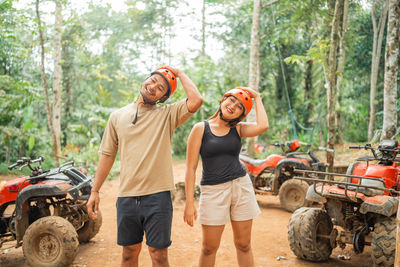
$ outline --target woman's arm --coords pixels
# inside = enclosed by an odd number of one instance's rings
[[[256,117],[256,122],[241,122],[238,124],[239,128],[239,133],[242,138],[247,137],[251,137],[258,136],[269,128],[268,116],[267,115],[259,93],[252,89],[248,88],[242,88],[247,91],[254,100],[255,101]]]
[[[185,183],[185,189],[186,199],[184,215],[184,220],[189,226],[193,226],[194,222],[197,218],[197,212],[194,206],[194,191],[196,176],[196,171],[198,163],[200,151],[201,144],[204,130],[204,123],[200,122],[195,125],[192,130],[189,136],[187,146],[186,164]]]

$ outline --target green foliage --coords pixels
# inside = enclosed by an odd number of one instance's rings
[[[195,48],[177,58],[172,58],[170,41],[180,26],[180,17],[176,15],[180,8],[186,6],[188,1],[180,0],[154,1],[128,0],[126,10],[115,11],[108,5],[91,2],[87,10],[76,11],[70,2],[66,1],[63,12],[62,63],[63,76],[62,151],[65,158],[74,160],[94,174],[99,155],[97,151],[108,119],[111,112],[137,99],[142,81],[154,67],[167,63],[183,69],[198,87],[204,99],[203,107],[174,133],[172,151],[175,158],[185,156],[187,138],[194,124],[208,118],[215,113],[224,92],[236,86],[248,86],[248,75],[253,5],[253,0],[236,0],[230,1],[206,0],[206,34],[223,42],[224,53],[219,61]],[[329,45],[330,26],[334,1],[312,0],[297,1],[281,0],[276,3],[262,9],[260,21],[260,91],[270,122],[270,129],[258,137],[258,142],[266,145],[275,142],[283,142],[293,139],[289,110],[289,103],[296,121],[297,133],[301,141],[312,142],[313,146],[324,145],[326,138],[326,94],[324,72]],[[0,145],[4,151],[0,156],[0,172],[7,171],[5,167],[22,156],[36,157],[40,155],[46,157],[45,166],[51,168],[54,164],[52,157],[52,140],[49,132],[41,77],[39,47],[36,17],[30,6],[16,9],[11,0],[0,1]],[[340,110],[342,125],[340,130],[345,141],[362,142],[367,138],[370,72],[372,43],[372,24],[370,11],[363,8],[359,1],[351,1],[346,42],[346,63],[343,79],[342,103]],[[46,70],[51,100],[52,96],[51,80],[52,20],[44,19],[42,27],[45,34]],[[382,125],[384,46],[378,80],[378,100],[377,126]],[[173,103],[186,97],[181,84],[167,103]],[[201,41],[201,32],[191,32],[196,41]],[[221,21],[210,21],[212,16],[223,17]],[[118,161],[113,169],[113,175],[118,175]],[[44,18],[54,15],[41,9]],[[302,130],[299,124],[303,126],[315,130]],[[206,48],[214,43],[208,42]]]

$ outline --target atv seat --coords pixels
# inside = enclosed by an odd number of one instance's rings
[[[374,179],[362,179],[361,184],[365,186],[366,187],[359,187],[358,192],[362,193],[366,196],[372,197],[373,196],[380,195],[384,195],[386,191],[377,189],[376,188],[380,188],[385,189],[385,184],[383,180],[378,178]],[[354,186],[351,186],[351,185],[346,188],[349,190],[356,191],[358,187]],[[339,187],[344,189],[346,185],[338,185]],[[375,188],[371,188],[371,187],[375,187]]]
[[[265,159],[261,159],[257,160],[242,154],[239,155],[240,160],[247,162],[254,166],[258,166],[264,163],[265,161]]]

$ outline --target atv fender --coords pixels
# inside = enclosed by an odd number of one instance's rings
[[[322,204],[327,202],[327,199],[314,191],[319,189],[317,189],[317,184],[311,184],[308,188],[305,199],[314,202],[320,203]],[[314,186],[316,187],[314,190]]]
[[[284,159],[280,161],[276,167],[272,184],[272,191],[274,192],[278,192],[280,187],[286,180],[294,178],[293,177],[287,177],[283,175],[281,175],[282,170],[287,167],[292,167],[293,169],[297,169],[310,170],[311,168],[304,163],[296,160],[292,158],[293,159]]]
[[[370,197],[366,197],[360,208],[360,213],[365,214],[369,212],[383,215],[389,217],[395,214],[396,214],[398,207],[398,199],[394,197],[383,195],[378,195],[376,196]]]
[[[62,195],[66,194],[66,191],[60,190],[57,186],[53,185],[37,185],[31,186],[25,188],[18,194],[18,198],[16,200],[16,208],[15,206],[16,218],[15,222],[16,224],[16,230],[17,242],[21,241],[24,234],[29,224],[27,223],[29,219],[27,211],[28,207],[28,203],[27,200],[33,197],[45,197]]]
[[[90,186],[90,179],[87,179],[86,181],[74,187],[68,184],[48,185],[41,185],[29,186],[23,189],[18,195],[15,205],[15,210],[16,218],[15,216],[16,232],[17,242],[21,241],[28,226],[27,222],[28,218],[29,220],[27,212],[25,212],[24,208],[27,208],[27,202],[30,198],[43,197],[56,196],[60,196],[68,194],[74,199],[88,199],[90,195],[82,195],[78,192],[84,188]]]

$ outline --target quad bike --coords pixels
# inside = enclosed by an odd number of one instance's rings
[[[304,181],[292,179],[294,175],[294,169],[299,169],[325,171],[326,165],[315,156],[312,151],[304,152],[294,152],[300,148],[301,144],[298,140],[294,140],[285,144],[275,143],[271,145],[282,149],[284,155],[272,154],[265,159],[255,160],[243,154],[238,155],[245,166],[248,173],[252,180],[254,187],[256,193],[265,194],[279,195],[280,203],[283,208],[291,212],[307,204],[305,198],[308,187],[308,183]],[[300,156],[306,154],[307,158]],[[288,146],[288,150],[284,149]]]
[[[313,183],[309,188],[306,196],[307,200],[323,203],[323,208],[312,208],[304,207],[295,211],[290,218],[288,229],[288,237],[291,249],[298,258],[316,262],[326,260],[330,257],[333,248],[338,246],[343,249],[347,244],[352,244],[355,253],[362,253],[366,244],[372,246],[371,258],[374,266],[393,266],[395,257],[396,239],[396,223],[395,219],[398,208],[398,198],[400,187],[400,157],[395,157],[400,151],[399,143],[394,140],[382,140],[376,150],[368,144],[362,147],[354,146],[349,148],[362,148],[370,150],[373,156],[362,157],[348,167],[347,174],[326,173],[304,170],[295,170],[303,175],[294,178]],[[344,181],[334,181],[330,179],[309,178],[309,173],[317,173],[331,178],[335,176],[342,176]]]
[[[15,179],[7,182],[0,186],[0,251],[5,249],[3,245],[7,242],[16,241],[15,247],[22,246],[26,260],[32,266],[67,266],[71,265],[75,257],[80,242],[87,242],[97,234],[102,222],[101,214],[94,220],[88,216],[86,202],[90,195],[92,185],[90,179],[74,166],[74,162],[68,162],[55,169],[43,171],[41,165],[44,159],[40,157],[36,159],[21,158],[14,164],[8,167],[10,170],[18,167],[21,169],[26,166],[32,171],[32,175]]]

